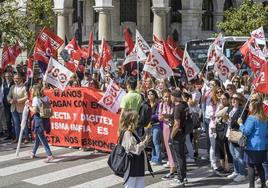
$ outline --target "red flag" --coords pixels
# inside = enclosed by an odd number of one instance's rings
[[[87,56],[89,59],[89,56],[92,60],[93,52],[93,32],[90,32],[89,38],[88,49]]]
[[[35,45],[34,52],[34,60],[35,62],[39,61],[42,62],[46,64],[50,63],[49,62],[50,57],[52,57],[56,58],[57,54],[57,50],[54,49],[51,44],[50,39],[49,37],[45,42],[41,41],[42,40],[37,40],[37,41]]]
[[[175,49],[176,48],[176,44],[175,43],[172,39],[170,35],[169,35],[167,40],[167,44],[171,46],[171,48]]]
[[[79,46],[76,41],[75,37],[71,38],[73,39],[67,44],[69,45],[66,45],[64,49],[69,51],[68,52],[70,55],[72,51],[74,51],[81,50]]]
[[[132,51],[134,47],[134,43],[128,30],[128,28],[126,28],[124,29],[125,39],[125,56],[126,56]]]
[[[262,93],[268,94],[268,64],[266,61],[262,66],[258,75],[253,82],[253,83],[255,86],[255,91]]]
[[[246,64],[248,64],[249,60],[249,53],[250,47],[254,41],[254,39],[252,36],[250,39],[241,46],[240,51],[243,57]]]
[[[105,69],[106,66],[108,66],[109,62],[112,61],[112,54],[108,43],[103,39],[102,46],[102,50],[100,65]]]
[[[172,52],[172,50],[169,46],[164,40],[163,43],[165,55],[164,55],[167,62],[172,69],[174,69],[182,63],[176,58]]]
[[[255,54],[254,51],[250,50],[249,55],[249,66],[252,70],[252,71],[256,73],[257,71],[261,69],[262,65],[265,64],[266,61],[264,57],[263,59],[262,57]]]
[[[0,68],[5,69],[5,67],[9,64],[15,64],[16,59],[17,57],[21,52],[20,46],[19,46],[18,42],[12,47],[7,47],[9,46],[5,43],[3,47],[2,54],[2,59]]]
[[[46,27],[40,32],[40,33],[37,39],[36,43],[43,44],[49,39],[50,40],[50,44],[54,52],[55,49],[55,51],[64,43],[63,39],[62,39],[53,32]]]

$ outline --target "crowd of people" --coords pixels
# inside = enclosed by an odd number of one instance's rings
[[[119,68],[114,72],[107,72],[101,76],[96,72],[88,70],[72,77],[67,86],[72,87],[91,87],[105,91],[110,81],[114,80],[117,84],[128,91],[121,101],[120,132],[123,129],[129,131],[124,136],[123,143],[127,151],[137,155],[129,171],[130,177],[125,186],[130,187],[140,187],[144,186],[144,170],[153,165],[162,165],[169,169],[169,173],[163,176],[163,181],[175,179],[170,186],[184,186],[187,182],[187,163],[192,163],[203,157],[209,159],[212,170],[219,176],[224,176],[237,182],[241,182],[248,179],[251,188],[255,186],[255,176],[259,177],[258,182],[262,188],[267,187],[268,173],[268,162],[266,158],[268,139],[267,115],[262,108],[265,95],[252,92],[252,78],[246,71],[240,76],[236,74],[230,74],[227,80],[223,82],[216,78],[213,72],[209,71],[205,74],[201,74],[194,80],[188,82],[182,78],[177,82],[173,80],[158,79],[148,76],[147,77],[128,75]],[[39,90],[53,87],[43,82],[41,76],[37,75],[31,80],[26,78],[27,67],[19,63],[15,68],[8,66],[0,80],[0,123],[0,136],[14,143],[18,142],[23,109],[28,98],[29,88],[33,85],[40,85],[35,89]],[[33,158],[40,142],[45,146],[49,159],[53,158],[50,150],[45,140],[43,133],[34,130],[37,135],[37,139],[31,157]],[[245,148],[234,142],[230,138],[234,131],[241,132],[247,138]],[[201,157],[198,149],[202,134],[206,142],[207,148],[207,155]],[[146,124],[141,124],[139,118],[146,118],[144,114],[140,114],[140,109],[145,106],[148,108],[149,120]],[[30,142],[30,128],[28,124],[24,130],[23,143],[26,144]],[[30,107],[31,111],[37,113],[38,102],[34,101]],[[35,96],[44,97],[42,93],[36,92]],[[38,116],[34,116],[35,121],[38,122]],[[145,164],[138,168],[136,164]],[[166,157],[168,162],[163,163]]]

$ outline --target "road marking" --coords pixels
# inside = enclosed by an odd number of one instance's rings
[[[249,187],[249,183],[245,183],[241,184],[242,183],[237,184],[233,182],[229,183],[231,184],[225,185],[219,188],[234,188],[232,187],[239,188],[248,188]]]
[[[191,171],[190,172],[188,176],[187,174],[187,179],[189,184],[199,181],[213,174],[210,172],[210,168],[207,166],[205,166]],[[169,187],[169,184],[173,182],[173,180],[166,181],[162,181],[160,180],[159,182],[146,186],[146,188],[158,188]]]
[[[108,167],[107,162],[107,158],[108,160],[107,156],[105,159],[100,160],[87,163],[77,166],[69,168],[68,168],[54,172],[38,176],[24,180],[23,181],[31,184],[38,185],[42,185],[58,181],[64,179],[79,175],[85,173],[90,172],[103,168]]]
[[[19,158],[21,158],[25,157],[30,156],[30,154],[31,150],[26,150],[28,151],[24,151],[19,153],[19,157],[16,156],[15,152],[11,154],[5,155],[0,156],[0,162],[3,162]],[[53,151],[66,149],[67,148],[59,147],[54,147],[50,146],[51,151],[53,152]],[[42,147],[41,147],[37,150],[37,154],[44,153],[45,153],[45,149]]]
[[[49,163],[44,162],[44,159],[38,160],[36,161],[35,159],[34,161],[21,164],[19,164],[12,166],[0,169],[0,176],[5,176],[18,173],[23,172],[34,169],[50,165],[55,164],[58,162],[62,161],[63,160],[67,160],[63,157],[74,156],[80,156],[78,157],[87,156],[89,155],[93,152],[90,152],[86,153],[82,151],[78,151],[76,152],[72,152],[67,154],[61,155],[54,159],[53,162]]]
[[[72,188],[107,188],[118,184],[123,183],[123,178],[119,177],[115,175],[111,175],[104,177],[100,178],[90,181],[84,183],[71,187]],[[158,172],[165,169],[162,165],[158,165],[156,166],[152,166],[154,172]],[[147,172],[146,174],[148,174]]]

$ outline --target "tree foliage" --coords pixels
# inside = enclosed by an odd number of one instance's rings
[[[256,2],[252,3],[247,0],[244,0],[242,5],[240,7],[236,8],[232,8],[224,12],[224,17],[223,21],[218,24],[218,27],[223,31],[225,35],[238,36],[249,36],[251,31],[252,31],[262,26],[264,26],[264,27],[268,25],[268,7],[264,7],[262,3],[258,3]]]
[[[25,8],[18,4],[16,0],[6,0],[0,3],[0,47],[3,42],[7,43],[12,46],[18,40],[24,49],[30,49],[33,45],[37,34],[40,30],[32,30],[34,24],[35,28],[41,28],[45,26],[49,27],[53,24],[54,16],[53,9],[53,4],[51,0],[28,0]],[[26,11],[22,10],[26,8]]]

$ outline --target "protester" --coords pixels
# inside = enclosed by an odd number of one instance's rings
[[[7,97],[9,92],[12,85],[14,85],[14,82],[12,78],[13,71],[8,71],[4,73],[3,90],[3,95],[4,93],[3,100],[4,110],[6,122],[8,132],[8,136],[4,139],[6,140],[15,139],[15,127],[12,121],[12,117],[11,110],[10,111],[11,104],[8,102]]]
[[[31,92],[32,92],[32,97],[33,97],[31,106],[27,100],[27,103],[24,105],[29,105],[29,109],[33,114],[33,120],[34,124],[33,127],[33,131],[35,134],[35,141],[31,154],[30,158],[35,158],[37,150],[41,142],[45,149],[47,155],[47,159],[46,162],[50,162],[54,159],[52,155],[52,153],[48,144],[48,142],[44,134],[45,128],[43,127],[48,126],[50,126],[50,122],[49,119],[45,118],[42,118],[40,115],[40,111],[41,105],[43,102],[47,102],[49,100],[47,96],[44,95],[43,88],[39,85],[34,85]]]
[[[247,119],[243,125],[243,120],[240,118],[237,123],[240,125],[240,129],[247,139],[246,142],[246,147],[244,151],[244,160],[247,165],[248,169],[249,187],[254,188],[255,176],[257,173],[261,181],[261,188],[266,188],[265,181],[265,177],[264,170],[262,165],[266,160],[267,153],[268,143],[267,137],[268,133],[267,116],[265,114],[263,110],[260,106],[262,106],[262,98],[260,94],[253,94],[250,99],[250,103],[249,108],[250,114]],[[255,168],[257,172],[255,172]]]
[[[234,181],[239,182],[246,180],[245,167],[243,160],[243,153],[242,148],[240,148],[238,144],[231,141],[229,143],[229,147],[233,160],[234,172],[230,175],[228,177],[229,179],[233,179]],[[242,113],[243,109],[243,102],[242,95],[237,94],[233,94],[232,97],[231,106],[228,111],[229,117],[229,122],[228,120],[229,127],[227,131],[228,138],[231,130],[239,130],[239,126],[237,122],[237,121],[242,114],[244,120],[246,117],[246,111],[243,115]]]
[[[147,135],[146,135],[144,140],[142,142],[140,139],[135,130],[137,129],[138,117],[138,113],[134,110],[124,110],[122,114],[121,113],[119,128],[119,135],[123,137],[122,141],[122,145],[125,149],[127,153],[131,153],[133,156],[131,160],[130,159],[130,163],[129,167],[124,175],[124,179],[126,182],[124,186],[126,188],[143,188],[145,187],[144,182],[144,175],[146,170],[149,170],[152,174],[152,170],[149,162],[148,161],[147,156],[145,150],[144,150],[151,136]],[[127,181],[126,180],[129,175],[129,177]]]
[[[0,76],[0,137],[6,136],[5,135],[7,132],[7,126],[6,122],[5,111],[3,101],[4,95],[2,78]]]
[[[137,81],[134,77],[130,76],[127,80],[127,82],[126,83],[128,92],[123,98],[120,105],[121,110],[121,114],[122,114],[124,110],[134,110],[138,113],[141,106],[142,99],[140,94],[135,91],[137,86]]]
[[[152,136],[153,144],[152,153],[151,164],[154,165],[161,165],[162,161],[161,152],[161,147],[162,129],[162,122],[159,121],[159,105],[158,96],[156,90],[152,89],[151,88],[148,92],[148,100],[150,105],[152,109],[152,115],[150,125],[151,123]]]
[[[183,130],[185,125],[186,111],[187,107],[188,109],[188,104],[182,100],[182,96],[180,91],[177,90],[173,90],[171,94],[171,99],[174,105],[175,105],[174,110],[174,116],[172,128],[170,135],[170,138],[169,143],[172,155],[176,166],[178,176],[175,179],[174,183],[169,184],[173,187],[175,187],[184,186],[187,181],[186,176],[186,166],[185,145],[185,136]]]
[[[160,104],[159,111],[159,120],[163,122],[163,131],[164,143],[166,151],[168,157],[168,161],[166,164],[162,165],[167,168],[170,168],[170,172],[163,177],[162,179],[164,180],[168,180],[174,178],[174,174],[176,170],[176,169],[173,158],[171,152],[169,144],[170,130],[172,121],[171,121],[173,113],[173,107],[171,99],[171,94],[170,90],[167,90],[167,89],[163,91],[163,100]]]
[[[15,85],[12,85],[8,94],[7,99],[11,106],[10,108],[14,125],[15,131],[15,140],[12,141],[12,143],[17,143],[19,138],[20,132],[20,127],[22,116],[23,109],[25,104],[25,102],[28,98],[28,95],[24,85],[23,82],[21,75],[17,73],[17,74],[14,75],[14,81]],[[30,139],[29,138],[29,129],[27,125],[24,130],[24,138],[25,138],[24,142],[25,144],[29,143]]]

